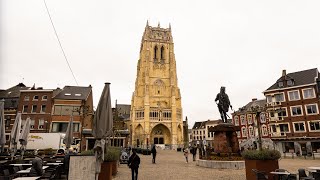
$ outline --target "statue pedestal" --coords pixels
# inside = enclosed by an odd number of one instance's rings
[[[209,132],[214,132],[214,152],[217,153],[239,153],[240,149],[239,148],[239,144],[236,131],[240,131],[240,127],[238,126],[234,126],[233,124],[227,123],[222,123],[209,129]]]

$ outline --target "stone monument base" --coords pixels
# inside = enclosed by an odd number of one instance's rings
[[[201,159],[197,160],[196,165],[202,167],[217,169],[245,169],[245,161],[222,161],[204,160],[199,160]]]

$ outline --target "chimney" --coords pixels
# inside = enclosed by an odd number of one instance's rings
[[[284,70],[286,69],[282,70],[282,77],[286,76],[286,70]]]
[[[256,98],[252,98],[252,102],[256,101],[258,99]]]

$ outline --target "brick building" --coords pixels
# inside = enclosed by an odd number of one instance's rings
[[[75,144],[80,147],[81,150],[92,149],[94,145],[94,140],[92,137],[92,129],[93,107],[92,88],[91,85],[87,87],[73,86],[65,86],[60,93],[53,97],[53,102],[52,119],[50,128],[49,132],[66,132],[67,127],[70,120],[71,115],[73,116],[74,130],[74,134]]]
[[[314,152],[320,152],[320,126],[319,103],[319,87],[320,89],[319,72],[317,68],[286,74],[286,70],[283,70],[282,75],[274,84],[264,91],[264,94],[266,98],[267,108],[269,115],[268,119],[270,128],[270,134],[271,138],[275,144],[277,149],[281,152],[301,154],[306,154],[310,155]]]
[[[22,112],[22,123],[24,123],[28,116],[31,120],[31,124],[30,131],[32,133],[46,133],[49,131],[51,122],[51,118],[52,106],[53,102],[52,97],[54,96],[61,91],[61,89],[51,90],[53,89],[34,88],[30,88],[32,89],[24,90],[20,90],[20,95],[18,108],[18,112]]]
[[[10,133],[17,113],[19,101],[20,94],[20,90],[26,90],[31,88],[26,86],[22,83],[20,83],[15,86],[12,87],[5,90],[0,90],[0,100],[4,99],[4,112],[5,124],[6,138],[7,142],[5,146],[5,148],[6,150],[9,146]]]
[[[266,99],[257,100],[255,97],[254,99],[238,110],[233,113],[232,114],[232,123],[236,126],[240,126],[240,131],[237,131],[237,134],[239,142],[240,147],[246,149],[256,149],[257,147],[259,133],[258,132],[259,128],[262,142],[262,147],[265,148],[273,148],[273,143],[270,138],[270,135],[268,125],[268,115],[265,110],[260,113],[260,122],[257,121],[256,114],[251,108],[257,106],[261,107],[265,107],[266,103]]]

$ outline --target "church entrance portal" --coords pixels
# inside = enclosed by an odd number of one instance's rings
[[[163,137],[155,137],[154,140],[154,144],[164,144],[164,141]]]
[[[152,144],[171,144],[171,137],[169,129],[164,125],[163,124],[159,124],[155,126],[152,130],[151,135],[151,139],[153,140]]]

